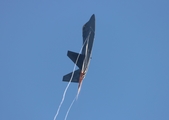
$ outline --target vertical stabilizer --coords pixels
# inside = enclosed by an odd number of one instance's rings
[[[68,50],[67,55],[79,68],[80,69],[82,69],[83,59],[84,61],[84,55],[82,54],[77,53],[70,51],[69,52]]]

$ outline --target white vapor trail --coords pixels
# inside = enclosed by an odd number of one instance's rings
[[[80,86],[77,92],[76,99],[77,100],[80,93],[83,81],[82,81]]]
[[[65,98],[66,93],[69,86],[72,80],[76,66],[78,60],[82,49],[84,47],[82,47],[80,51],[74,66],[72,75],[71,76],[70,80],[66,87],[64,91],[63,96],[57,111],[55,116],[54,119],[55,120],[56,120],[57,116],[58,116],[61,106],[62,105]]]
[[[76,61],[74,65],[73,72],[71,76],[70,80],[65,89],[63,94],[62,99],[60,103],[56,113],[54,117],[54,120],[56,120],[57,117],[59,113],[61,107],[64,101],[67,90],[68,89],[73,77],[76,66],[77,63],[81,52],[86,42],[89,37],[88,37],[83,44],[77,57]],[[90,36],[90,35],[89,34],[89,36]]]
[[[65,116],[65,119],[63,120],[66,120],[71,108],[73,105],[75,101],[76,100],[77,100],[81,89],[82,83],[81,84],[80,88],[79,88],[77,93],[75,97],[69,107]],[[83,82],[83,81],[82,80],[82,82]]]
[[[76,95],[68,109],[66,114],[64,120],[66,120],[70,110],[76,99]]]

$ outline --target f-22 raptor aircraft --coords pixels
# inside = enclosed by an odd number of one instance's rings
[[[63,81],[70,82],[70,81],[72,82],[79,83],[78,88],[80,88],[80,87],[88,69],[89,63],[90,63],[92,48],[94,39],[95,31],[95,15],[93,14],[88,22],[84,25],[82,30],[83,34],[83,43],[81,54],[70,51],[67,52],[67,56],[77,65],[79,69],[75,70],[75,71],[68,74],[64,76],[63,77]]]

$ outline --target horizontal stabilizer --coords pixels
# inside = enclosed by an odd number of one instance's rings
[[[69,52],[68,50],[67,55],[81,70],[82,68],[83,61],[85,56],[82,54],[77,53],[70,51]]]
[[[79,68],[78,70],[74,71],[74,75],[73,72],[72,72],[68,74],[63,76],[63,81],[68,82],[71,80],[71,82],[75,82],[78,83],[79,82],[80,74],[80,69]],[[73,77],[72,75],[73,73]],[[72,81],[71,79],[72,77]]]

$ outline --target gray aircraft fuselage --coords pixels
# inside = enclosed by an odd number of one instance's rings
[[[89,66],[90,62],[92,49],[94,40],[95,32],[95,15],[93,14],[87,23],[83,26],[82,31],[82,33],[83,41],[81,54],[70,51],[69,50],[67,54],[70,59],[79,67],[79,69],[68,74],[63,76],[63,81],[70,82],[74,82],[79,83],[79,88],[85,76]]]
[[[83,72],[85,72],[86,74],[89,65],[90,63],[92,48],[94,39],[95,31],[95,17],[93,14],[90,19],[83,27],[83,46],[82,53],[85,57],[83,62],[82,71]]]

